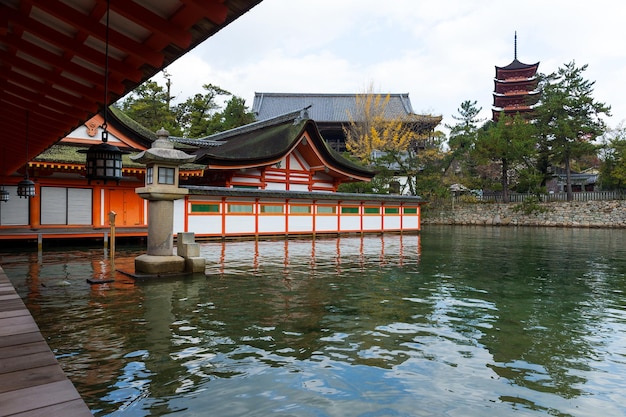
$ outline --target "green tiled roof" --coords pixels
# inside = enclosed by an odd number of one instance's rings
[[[197,151],[198,161],[207,164],[239,165],[243,163],[251,164],[268,162],[285,156],[296,144],[306,130],[318,149],[330,164],[338,168],[352,172],[356,175],[370,177],[374,175],[373,171],[346,158],[337,152],[331,149],[321,136],[314,121],[309,119],[292,119],[274,124],[263,125],[258,129],[246,132],[236,136],[225,139],[221,145],[202,148]]]

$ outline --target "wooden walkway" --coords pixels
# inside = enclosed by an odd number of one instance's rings
[[[37,325],[3,270],[0,267],[0,416],[83,417],[91,417],[92,413],[62,370],[55,357],[41,334]]]

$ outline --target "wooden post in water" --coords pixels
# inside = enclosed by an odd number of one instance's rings
[[[115,223],[116,213],[112,210],[110,213],[109,211],[110,233],[110,256],[112,263],[114,262],[115,252]]]

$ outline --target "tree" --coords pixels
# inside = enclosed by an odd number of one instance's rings
[[[228,130],[254,122],[255,118],[254,114],[246,107],[244,99],[236,96],[233,96],[227,103],[223,111],[219,112],[216,114],[214,126],[219,126],[220,131]]]
[[[485,119],[478,119],[478,115],[483,108],[477,106],[477,101],[464,100],[461,104],[457,111],[459,115],[452,115],[453,119],[459,122],[454,125],[445,125],[450,131],[448,144],[453,153],[457,151],[463,152],[468,150],[473,147],[479,126]]]
[[[458,122],[453,125],[445,125],[450,131],[448,141],[448,145],[450,149],[445,167],[446,173],[453,164],[461,164],[465,166],[459,167],[459,171],[470,177],[474,176],[474,162],[471,157],[471,152],[474,147],[477,137],[479,126],[484,120],[477,117],[483,108],[477,106],[477,101],[464,100],[457,110],[458,114],[451,117]]]
[[[161,87],[156,81],[148,81],[144,83],[128,95],[118,106],[126,115],[148,129],[154,132],[163,127],[169,131],[172,136],[196,137],[202,137],[251,123],[256,119],[246,106],[244,99],[234,96],[229,92],[217,86],[210,84],[203,85],[204,94],[199,93],[181,103],[171,106],[174,99],[170,93],[172,85],[169,73],[163,72],[166,79],[166,88]],[[231,96],[223,110],[219,102],[220,97]]]
[[[343,128],[346,139],[346,149],[364,163],[371,164],[373,161],[375,151],[382,151],[386,144],[383,142],[387,139],[383,131],[387,129],[388,121],[385,116],[386,109],[390,99],[389,93],[385,96],[373,93],[371,87],[367,92],[356,96],[355,114],[351,114],[349,110],[347,115],[349,120],[348,126]]]
[[[168,104],[172,98],[169,95],[169,87],[167,91],[155,81],[146,81],[130,93],[124,100],[120,102],[119,107],[125,114],[138,123],[151,131],[155,132],[162,127],[166,128],[172,135],[177,135],[181,134],[182,130],[176,122],[175,117]]]
[[[535,110],[535,117],[537,129],[537,137],[541,140],[545,141],[544,145],[549,154],[552,161],[564,165],[566,173],[567,201],[573,200],[571,177],[571,163],[572,159],[594,152],[595,147],[591,142],[606,131],[606,126],[600,115],[610,115],[610,106],[594,100],[593,96],[593,87],[595,83],[584,79],[582,74],[588,66],[577,67],[573,60],[546,77],[540,85],[541,93],[539,105]]]
[[[183,132],[183,136],[187,137],[196,138],[206,136],[220,131],[216,124],[214,117],[215,113],[220,109],[217,99],[222,96],[233,96],[230,92],[212,84],[204,84],[203,87],[206,93],[202,94],[198,93],[184,102],[176,105],[174,110],[177,122],[181,127]]]
[[[479,159],[497,161],[500,165],[501,169],[500,182],[501,180],[503,202],[509,202],[509,188],[510,184],[509,171],[517,169],[521,166],[531,167],[535,151],[534,126],[517,113],[513,118],[501,113],[497,123],[491,123],[478,136],[475,146],[475,152]]]
[[[601,147],[600,157],[601,161],[600,170],[600,181],[603,189],[616,189],[620,190],[626,188],[626,128],[622,125],[615,129],[608,131],[603,138],[604,142]]]
[[[381,183],[375,188],[381,188],[382,182],[386,182],[384,189],[389,189],[390,182],[395,181],[394,176],[401,177],[405,180],[402,192],[416,195],[418,191],[416,184],[416,178],[423,168],[419,161],[418,154],[426,149],[435,145],[436,139],[432,137],[432,129],[433,117],[414,114],[408,114],[400,116],[393,116],[388,108],[390,97],[389,93],[385,95],[373,93],[371,85],[367,93],[356,95],[355,114],[348,113],[349,124],[344,128],[347,150],[364,164],[375,166],[380,173],[377,179]]]

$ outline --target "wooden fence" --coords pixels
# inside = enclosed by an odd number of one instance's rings
[[[573,192],[573,201],[623,200],[626,199],[626,192],[622,191],[587,191],[583,192]],[[538,197],[543,202],[567,201],[567,193],[561,193],[536,194],[514,193],[509,193],[509,202],[514,203],[520,203],[530,197]],[[493,202],[502,203],[502,194],[485,194],[483,195],[462,195],[452,197],[454,203],[469,202],[475,201],[480,202]]]

